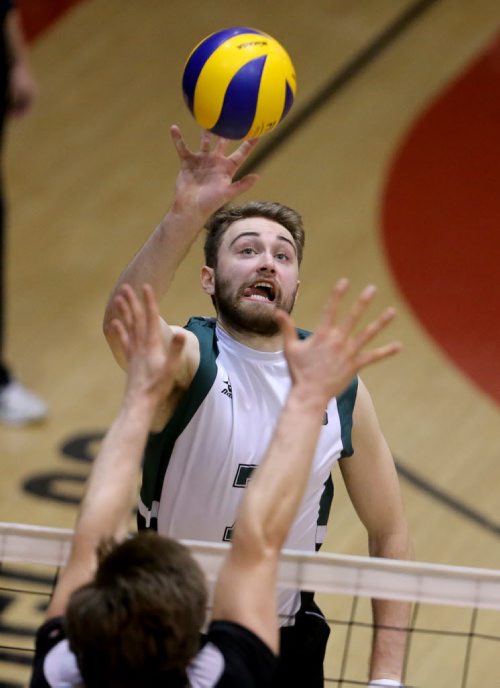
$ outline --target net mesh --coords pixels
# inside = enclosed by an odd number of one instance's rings
[[[332,629],[325,664],[325,686],[365,686],[372,636],[371,598],[407,600],[413,603],[405,663],[405,685],[423,688],[440,688],[451,686],[459,688],[498,688],[500,681],[500,571],[412,562],[403,562],[324,553],[309,555],[288,551],[282,555],[278,580],[282,586],[318,591],[316,598]],[[33,642],[36,629],[43,619],[43,615],[60,568],[65,562],[69,553],[71,530],[0,523],[0,687],[17,688],[27,685],[33,653]],[[187,542],[211,582],[215,578],[228,545]]]

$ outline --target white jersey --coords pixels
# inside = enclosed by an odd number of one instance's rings
[[[253,470],[265,453],[291,385],[287,364],[283,352],[263,352],[252,349],[234,340],[209,318],[192,318],[186,327],[198,336],[200,344],[200,365],[192,383],[163,432],[151,434],[146,451],[139,511],[144,526],[156,528],[160,534],[179,539],[191,539],[217,542],[230,540],[240,500]],[[352,455],[351,438],[352,414],[357,387],[356,378],[343,395],[329,403],[304,498],[286,543],[286,548],[313,552],[322,541],[333,490],[323,507],[327,514],[320,514],[320,505],[326,484],[331,487],[330,471],[340,456]],[[283,480],[293,480],[284,467]],[[299,330],[299,336],[304,337],[309,334]]]

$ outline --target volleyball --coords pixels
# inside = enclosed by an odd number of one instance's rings
[[[221,137],[237,140],[260,137],[274,129],[290,111],[296,94],[296,78],[294,66],[288,54],[279,42],[269,35],[256,29],[235,27],[215,32],[204,39],[191,51],[184,68],[182,86],[185,101],[193,116],[201,127]]]

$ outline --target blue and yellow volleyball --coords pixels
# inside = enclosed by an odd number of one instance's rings
[[[186,62],[183,75],[182,86],[186,104],[200,126],[221,137],[237,140],[260,137],[274,129],[290,111],[296,94],[296,77],[294,67],[289,55],[279,42],[269,35],[256,29],[235,27],[219,31],[208,36],[193,49]]]

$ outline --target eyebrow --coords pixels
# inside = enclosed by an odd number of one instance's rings
[[[253,237],[260,238],[260,233],[251,231],[247,231],[241,233],[232,240],[229,245],[229,248],[233,246],[234,243],[242,237],[247,236]],[[287,237],[279,234],[276,238],[280,240],[284,241],[290,244],[297,255],[297,250],[294,242]]]

